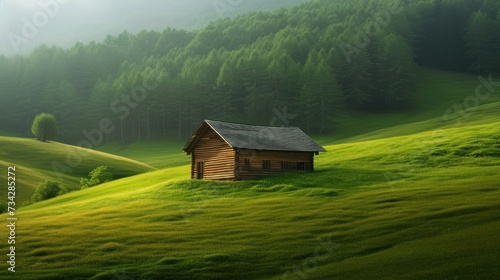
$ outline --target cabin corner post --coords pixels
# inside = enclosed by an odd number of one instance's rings
[[[192,159],[191,164],[191,179],[195,179],[195,166],[196,160],[194,152],[194,150],[191,155]]]
[[[309,171],[314,172],[315,169],[314,166],[315,153],[311,153],[311,170]]]
[[[239,154],[239,149],[234,149],[235,158],[234,163],[234,175],[237,180],[240,180],[240,175],[239,160],[240,152]]]

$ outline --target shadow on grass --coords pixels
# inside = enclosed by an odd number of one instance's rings
[[[319,196],[330,197],[337,196],[346,190],[352,189],[358,187],[364,187],[387,182],[383,172],[363,169],[330,168],[328,169],[323,169],[310,173],[303,172],[289,173],[270,176],[254,180],[242,181],[213,181],[185,180],[167,184],[165,187],[186,190],[202,196],[206,199],[213,198],[217,198],[226,195],[232,195],[243,196],[259,194],[288,193],[292,194],[294,193],[307,196]]]
[[[312,173],[298,173],[282,176],[284,177],[276,177],[277,181],[282,178],[295,185],[299,185],[303,188],[326,188],[345,189],[362,186],[367,186],[382,183],[387,181],[383,173],[379,171],[353,168],[330,168],[328,169],[320,169]]]

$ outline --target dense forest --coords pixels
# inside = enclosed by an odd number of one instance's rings
[[[214,0],[148,0],[147,2],[130,0],[73,1],[53,0],[26,0],[20,1],[0,0],[0,50],[0,54],[29,54],[33,49],[42,44],[54,45],[69,49],[77,42],[87,43],[91,41],[103,41],[107,35],[117,35],[126,30],[132,33],[136,33],[144,29],[149,30],[161,31],[168,27],[187,30],[192,30],[202,28],[212,21],[225,17],[232,17],[253,11],[273,10],[282,7],[289,7],[309,0]],[[33,23],[38,19],[32,19],[37,11],[52,10],[61,12],[52,12],[46,26],[38,28],[40,32],[33,38],[26,41],[18,38],[14,39],[12,34],[23,36],[26,29],[26,22],[23,17]]]
[[[116,129],[105,134],[105,141],[126,143],[175,137],[183,140],[190,136],[204,118],[245,123],[299,126],[310,133],[328,133],[345,110],[394,111],[411,107],[414,99],[413,89],[418,78],[415,73],[418,65],[463,72],[487,73],[500,72],[500,0],[403,0],[399,1],[347,0],[316,0],[284,9],[256,12],[212,22],[200,30],[186,31],[167,28],[162,32],[144,31],[134,34],[124,32],[117,36],[109,36],[102,42],[80,43],[69,49],[41,46],[27,56],[0,57],[0,131],[28,136],[34,116],[41,112],[54,114],[58,121],[60,142],[76,143],[84,138],[85,133],[99,128],[103,119],[110,120]]]

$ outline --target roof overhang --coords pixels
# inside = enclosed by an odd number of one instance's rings
[[[295,152],[311,152],[317,155],[320,152],[326,152],[326,150],[311,139],[298,128],[285,128],[273,127],[255,126],[234,124],[214,121],[205,120],[198,128],[189,141],[188,141],[183,149],[188,155],[192,153],[198,143],[206,132],[211,129],[232,148],[237,149],[257,150],[266,151]],[[255,135],[255,131],[256,127],[261,132],[283,129],[287,131],[292,131],[303,139],[306,138],[305,142],[307,142],[312,145],[302,148],[293,147],[293,145],[287,145],[286,147],[282,147],[283,145],[256,145],[259,147],[256,147],[254,141],[247,141]],[[233,131],[246,131],[247,135],[243,138],[235,139]],[[273,142],[278,143],[285,139],[276,142],[277,137],[272,137],[275,141]],[[227,130],[226,126],[231,126],[231,130]],[[257,139],[256,142],[262,142],[262,139]],[[247,139],[243,144],[241,139]],[[228,138],[224,137],[224,133],[227,134]],[[261,137],[265,140],[267,137]]]
[[[203,135],[210,129],[211,129],[221,137],[227,144],[233,148],[231,144],[213,127],[211,126],[209,122],[205,120],[198,128],[194,134],[189,141],[188,141],[183,149],[183,151],[190,155],[196,146],[199,141],[201,140]]]

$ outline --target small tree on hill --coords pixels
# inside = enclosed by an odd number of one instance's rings
[[[45,113],[41,113],[36,116],[33,122],[31,130],[33,134],[37,137],[37,139],[44,142],[50,139],[55,139],[57,135],[57,124],[56,119],[53,115]]]
[[[90,172],[89,175],[90,178],[81,178],[80,182],[82,186],[82,189],[98,185],[103,183],[108,182],[113,180],[113,176],[111,172],[108,171],[108,167],[106,166],[99,166]]]
[[[65,189],[61,187],[59,183],[51,181],[47,181],[41,184],[36,188],[31,200],[34,202],[44,201],[45,200],[56,197],[65,193]]]

